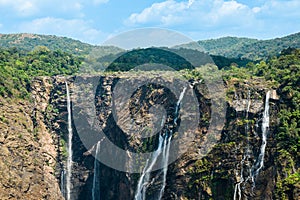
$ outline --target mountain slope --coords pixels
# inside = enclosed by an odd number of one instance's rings
[[[239,48],[235,51],[232,51],[231,55],[235,57],[242,55],[241,57],[247,58],[253,60],[257,60],[265,58],[269,56],[274,56],[280,54],[281,51],[289,47],[295,48],[299,48],[300,46],[300,32],[298,33],[297,33],[280,38],[278,38],[267,40],[261,40],[252,44],[248,44],[243,46]]]
[[[293,34],[284,37],[266,40],[260,40],[248,38],[228,37],[198,41],[199,45],[207,52],[212,55],[221,56],[229,58],[239,58],[256,61],[259,60],[264,60],[271,56],[279,55],[282,50],[289,47],[300,48],[300,32]],[[37,46],[45,46],[51,50],[57,50],[59,49],[65,52],[77,55],[85,56],[91,54],[97,54],[96,57],[102,57],[106,55],[119,53],[125,51],[117,47],[109,46],[97,46],[81,42],[81,41],[65,37],[61,37],[50,35],[44,35],[21,33],[23,34],[0,34],[0,47],[16,47],[19,49],[29,51],[33,49]],[[193,48],[193,44],[184,44],[176,47],[178,48],[182,47],[188,49]]]
[[[260,40],[247,38],[229,37],[222,37],[224,38],[213,39],[198,41],[198,44],[211,54],[216,55],[222,56],[226,56],[231,55],[231,53],[236,51],[236,49],[239,49],[246,45],[249,45],[257,42]]]
[[[90,53],[95,50],[100,53],[104,55],[119,53],[121,50],[120,48],[109,46],[95,46],[90,44],[84,43],[80,41],[65,37],[60,37],[52,35],[41,35],[35,34],[22,33],[18,34],[0,34],[0,47],[10,48],[15,47],[22,50],[29,51],[33,50],[37,46],[45,46],[51,50],[61,50],[67,53],[78,55],[86,55]]]
[[[31,50],[35,48],[37,46],[45,46],[52,50],[62,49],[64,51],[70,53],[77,54],[81,52],[84,53],[90,51],[93,47],[93,46],[82,42],[65,37],[59,37],[51,35],[42,35],[32,34],[22,33],[20,34],[1,34],[0,37],[0,45],[3,47],[16,47],[23,50]]]
[[[210,53],[210,54],[223,56],[231,58],[243,58],[253,60],[259,60],[268,58],[270,56],[274,56],[279,54],[281,50],[289,47],[298,48],[300,47],[300,32],[298,33],[292,34],[281,38],[277,38],[268,40],[259,40],[246,38],[228,37],[221,38],[208,40],[198,41],[199,45],[203,47],[206,51]]]

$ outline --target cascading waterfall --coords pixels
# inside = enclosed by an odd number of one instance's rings
[[[260,153],[257,160],[256,164],[252,167],[250,175],[253,184],[252,186],[252,190],[254,190],[255,186],[255,179],[258,175],[260,171],[263,167],[264,163],[265,151],[267,143],[267,137],[269,125],[269,106],[270,92],[269,90],[266,94],[265,101],[265,106],[263,114],[261,130],[262,130],[262,142],[260,150]],[[258,123],[256,126],[258,127]]]
[[[64,198],[66,194],[65,193],[65,171],[64,168],[61,172],[60,182],[61,180],[60,185],[61,192],[62,194]]]
[[[172,137],[172,133],[170,130],[170,134],[166,134],[165,137],[164,141],[163,158],[162,157],[163,161],[163,165],[162,163],[163,169],[163,177],[162,186],[160,192],[159,197],[158,199],[160,200],[162,198],[166,184],[166,179],[168,167],[168,163],[169,153],[170,145]]]
[[[258,162],[259,166],[255,173],[255,176],[257,176],[262,168],[263,168],[264,163],[265,151],[267,143],[267,137],[269,125],[269,105],[270,91],[268,91],[266,95],[265,104],[264,113],[263,111],[262,129],[262,144],[260,149],[260,153],[258,158]]]
[[[162,185],[159,196],[159,200],[162,198],[166,184],[166,179],[168,167],[169,153],[171,143],[172,135],[172,130],[170,130],[170,132],[165,134],[165,141],[163,153],[163,180]],[[175,110],[175,117],[173,123],[173,124],[177,125],[177,122],[179,114],[178,112],[179,112],[180,105],[185,93],[186,89],[186,86],[181,93],[177,102]]]
[[[246,124],[245,128],[245,132],[247,135],[247,139],[246,154],[244,154],[242,159],[240,163],[241,167],[240,175],[240,179],[238,183],[235,185],[234,196],[234,200],[236,200],[237,198],[237,193],[239,197],[238,199],[240,200],[242,199],[242,193],[241,184],[244,182],[248,182],[246,181],[250,178],[248,177],[245,181],[244,176],[244,164],[250,156],[249,141],[249,125],[248,121],[250,108],[251,102],[251,94],[249,89],[248,93],[247,102],[246,112],[246,116],[245,117],[247,121]]]
[[[249,89],[248,92],[247,102],[246,117],[246,121],[247,119],[246,125],[245,132],[247,135],[247,145],[246,154],[246,158],[249,158],[250,157],[249,140],[249,120],[248,122],[249,118],[249,114],[251,103],[251,92]]]
[[[162,145],[164,141],[164,139],[162,135],[159,135],[159,142],[157,150],[152,154],[151,162],[149,165],[149,158],[147,161],[142,174],[139,180],[138,185],[136,192],[135,197],[136,200],[144,200],[145,198],[146,192],[148,185],[150,177],[150,172],[151,174],[152,169],[155,164],[158,157],[162,151]]]
[[[72,158],[73,154],[72,149],[72,140],[73,136],[72,125],[72,121],[71,105],[70,94],[68,84],[66,81],[65,86],[66,84],[67,102],[68,120],[68,146],[67,150],[68,154],[67,163],[66,182],[66,199],[68,200],[72,199],[70,198],[71,194],[71,185],[72,167]]]
[[[164,135],[164,137],[161,133],[159,136],[159,142],[157,150],[152,154],[151,161],[149,165],[149,158],[147,161],[142,174],[139,180],[136,192],[135,197],[136,200],[145,200],[147,187],[149,186],[150,174],[160,154],[162,153],[162,166],[163,178],[158,200],[162,200],[161,199],[163,195],[166,184],[166,179],[168,167],[168,163],[170,147],[171,143],[172,136],[172,132],[171,130]],[[176,105],[175,112],[175,117],[173,122],[176,126],[177,123],[179,112],[180,105],[185,93],[186,89],[186,86],[181,93]]]
[[[241,200],[242,196],[241,184],[244,182],[244,175],[243,177],[244,170],[243,166],[245,161],[245,157],[247,156],[243,156],[243,158],[240,164],[241,164],[240,179],[240,180],[235,186],[234,196],[234,200],[236,200],[237,198],[237,193],[239,197],[239,198],[237,199]]]
[[[101,141],[99,141],[96,146],[96,150],[94,164],[94,171],[93,182],[92,195],[92,199],[95,200],[100,200],[100,179],[99,181],[100,170],[99,161],[97,160],[100,150],[100,145]]]

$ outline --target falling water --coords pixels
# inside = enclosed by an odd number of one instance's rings
[[[163,177],[162,186],[159,194],[159,198],[158,199],[160,200],[162,198],[164,191],[166,183],[166,178],[168,167],[168,162],[169,154],[170,144],[172,136],[172,131],[169,137],[167,134],[165,135],[164,144],[162,159],[163,163],[162,165],[163,169]]]
[[[66,181],[66,192],[67,200],[70,200],[71,189],[71,185],[72,167],[72,154],[73,156],[72,147],[72,140],[73,134],[72,130],[71,113],[71,104],[69,88],[67,82],[65,83],[66,87],[67,97],[67,102],[68,120],[68,147],[67,151],[68,153],[67,164]]]
[[[248,177],[245,181],[244,174],[244,164],[249,157],[250,157],[249,152],[250,152],[249,145],[249,125],[248,121],[250,108],[251,102],[251,97],[250,99],[251,94],[249,89],[248,91],[247,104],[246,111],[246,115],[245,117],[247,121],[246,124],[245,128],[245,132],[247,135],[247,139],[246,154],[244,154],[242,159],[240,163],[241,169],[240,174],[240,178],[239,182],[235,185],[234,198],[234,200],[236,200],[237,198],[237,193],[239,197],[238,199],[240,200],[242,199],[242,193],[241,184],[244,182],[248,182],[246,181],[250,178]]]
[[[265,103],[265,107],[263,115],[262,128],[262,143],[259,158],[258,156],[259,165],[258,169],[256,171],[255,175],[258,175],[264,164],[265,150],[267,143],[267,136],[269,125],[269,105],[270,91],[268,91],[266,95]]]
[[[245,157],[247,156],[243,156],[243,158],[240,164],[241,164],[240,180],[239,181],[235,186],[234,199],[235,200],[236,200],[237,195],[238,193],[239,198],[237,199],[241,200],[242,196],[241,184],[244,182],[244,178],[243,176],[244,170],[243,166],[245,161]]]
[[[157,150],[152,154],[151,162],[149,165],[149,158],[147,161],[142,174],[139,180],[138,185],[136,192],[135,197],[136,200],[145,200],[146,190],[147,189],[150,177],[150,172],[151,172],[154,165],[155,165],[156,161],[162,150],[162,145],[164,141],[164,140],[163,136],[159,135],[159,142]]]
[[[159,196],[159,200],[161,200],[161,199],[163,195],[166,184],[166,179],[168,167],[169,153],[172,136],[172,130],[170,130],[170,132],[165,135],[163,154],[163,180],[162,185]],[[175,117],[173,123],[173,124],[177,125],[177,122],[179,114],[178,112],[179,112],[180,105],[185,93],[186,90],[186,86],[181,93],[176,105],[175,112]]]
[[[65,173],[64,168],[61,172],[60,182],[61,180],[60,185],[61,192],[62,194],[64,198],[66,194],[65,193]]]
[[[136,192],[135,197],[136,200],[145,200],[147,187],[149,186],[150,174],[160,154],[162,153],[162,166],[163,176],[162,187],[161,187],[158,200],[162,200],[161,199],[163,195],[166,184],[166,179],[168,167],[168,163],[170,147],[172,136],[172,131],[168,132],[163,136],[161,133],[159,136],[159,142],[157,150],[153,153],[151,158],[151,162],[149,164],[149,158],[147,161],[142,174],[139,180]],[[173,122],[176,126],[178,120],[179,110],[180,104],[184,96],[186,90],[186,86],[181,93],[176,105],[175,112],[175,117]],[[165,120],[163,117],[163,121]]]
[[[94,171],[93,182],[92,195],[92,199],[95,200],[100,200],[100,183],[99,179],[100,169],[98,158],[97,160],[100,150],[100,144],[101,142],[99,141],[96,146],[96,151],[94,163]]]

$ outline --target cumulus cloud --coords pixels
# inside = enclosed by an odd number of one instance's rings
[[[212,31],[217,29],[221,32],[229,34],[241,32],[246,32],[257,31],[255,32],[270,30],[274,31],[278,27],[277,23],[281,21],[283,26],[291,30],[291,25],[289,22],[299,18],[300,14],[299,10],[300,4],[300,0],[266,0],[252,7],[248,4],[242,3],[238,0],[191,0],[187,1],[166,0],[166,1],[154,4],[138,13],[133,13],[125,20],[124,24],[129,27],[149,26],[157,26],[171,28],[182,28],[188,31],[197,31],[201,30]],[[288,23],[290,27],[286,27]]]
[[[74,38],[82,40],[82,41],[95,44],[96,43],[100,43],[104,38],[104,34],[100,31],[93,28],[90,22],[79,19],[73,19],[69,20],[58,18],[47,17],[45,18],[41,18],[37,19],[21,24],[19,28],[21,32],[25,32],[43,34],[51,34],[61,36],[65,36]]]
[[[175,22],[177,18],[176,15],[177,15],[185,10],[189,9],[192,4],[195,1],[181,2],[177,2],[173,0],[167,0],[167,1],[159,3],[155,3],[150,7],[145,9],[140,13],[136,13],[132,14],[126,22],[128,24],[132,25],[142,23],[160,22],[164,24],[168,24],[172,22]],[[172,19],[172,21],[169,20]]]
[[[186,23],[190,24],[191,22],[197,26],[200,24],[207,25],[211,25],[222,22],[229,19],[235,19],[237,20],[244,16],[251,17],[252,11],[249,7],[243,4],[239,3],[235,1],[211,0],[191,0],[183,2],[178,2],[174,0],[169,0],[159,3],[155,3],[151,6],[145,9],[139,13],[134,13],[124,22],[128,25],[136,25],[140,24],[153,23],[165,25],[173,25],[181,23],[186,25]]]

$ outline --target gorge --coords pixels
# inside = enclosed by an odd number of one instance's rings
[[[56,150],[56,158],[52,166],[57,168],[49,174],[55,177],[57,183],[62,185],[65,180],[67,185],[65,192],[68,199],[68,193],[72,195],[71,199],[150,199],[155,195],[163,199],[193,199],[222,198],[229,199],[234,197],[238,199],[273,199],[273,190],[276,173],[274,173],[274,131],[277,125],[276,116],[280,104],[279,97],[274,89],[257,85],[253,82],[227,82],[226,88],[234,86],[234,93],[229,95],[227,113],[227,120],[223,128],[220,143],[215,146],[209,154],[201,159],[197,159],[197,140],[205,136],[207,128],[207,119],[201,117],[199,123],[198,138],[195,139],[193,149],[168,166],[164,165],[161,172],[155,172],[154,177],[150,174],[151,166],[155,164],[158,155],[162,154],[165,160],[168,156],[168,144],[171,140],[171,129],[170,136],[160,135],[157,139],[157,149],[150,160],[146,164],[142,174],[129,174],[112,169],[95,160],[93,156],[101,151],[101,142],[96,142],[94,148],[86,149],[81,142],[73,125],[69,128],[71,112],[67,110],[71,104],[68,93],[74,89],[74,77],[69,77],[66,84],[64,77],[43,77],[34,79],[31,88],[35,101],[35,105],[43,105],[45,110],[41,116],[43,116],[37,126],[45,126],[43,131],[52,134],[53,141],[50,145]],[[101,111],[99,118],[101,126],[105,127],[109,130],[116,130],[117,132],[108,131],[111,135],[106,136],[120,142],[121,130],[115,129],[116,123],[110,120],[111,88],[120,78],[116,76],[104,76],[99,79],[99,90],[101,94],[101,100],[97,105]],[[203,83],[191,80],[201,108],[201,115],[209,117],[209,99],[204,92],[205,88]],[[177,123],[180,100],[184,93],[184,89],[177,102],[173,102],[175,106],[173,113],[166,126]],[[71,160],[69,151],[70,146],[61,140],[68,141],[73,131],[73,138],[73,166],[66,169],[62,166],[69,166]],[[138,99],[143,96],[143,101],[148,101],[153,97],[147,93],[132,97]],[[68,173],[72,174],[72,184],[67,182]],[[160,181],[154,181],[150,178],[154,178],[158,176],[162,177]],[[152,88],[150,93],[157,91],[161,88],[146,87]],[[162,96],[170,94],[160,90]],[[254,170],[249,163],[255,165]],[[133,144],[138,141],[131,141]],[[61,191],[63,196],[64,190]],[[92,77],[84,77],[88,79]],[[67,146],[68,150],[64,150]]]

